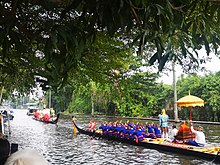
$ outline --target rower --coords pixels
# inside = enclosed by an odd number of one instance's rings
[[[137,125],[135,131],[134,129],[133,138],[135,139],[136,143],[137,143],[143,140],[144,138],[143,133],[142,135],[142,131],[139,126],[140,125]]]
[[[157,138],[161,138],[161,130],[159,126],[154,124],[155,123],[152,123],[152,127],[154,130],[156,137]]]
[[[155,138],[155,133],[153,127],[152,129],[152,124],[149,124],[147,121],[146,123],[146,127],[148,131],[147,135],[145,137],[149,138],[153,138],[151,139]]]

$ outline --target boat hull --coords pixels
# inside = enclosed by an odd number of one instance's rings
[[[73,124],[77,129],[79,133],[84,134],[91,136],[109,140],[118,142],[125,143],[133,145],[140,146],[152,149],[167,151],[169,152],[182,154],[184,155],[198,157],[211,161],[220,163],[220,147],[213,147],[215,146],[209,147],[200,147],[192,146],[185,144],[177,144],[164,141],[162,140],[164,139],[143,139],[145,140],[137,143],[134,139],[128,139],[122,138],[106,135],[102,135],[101,133],[95,132],[91,132],[78,127],[76,123],[73,120]]]
[[[34,120],[45,123],[50,124],[57,124],[57,123],[59,120],[60,114],[58,112],[56,119],[51,121],[40,120],[40,119],[33,117]]]

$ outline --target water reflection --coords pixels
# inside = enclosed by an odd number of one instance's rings
[[[29,116],[26,115],[26,111],[21,110],[19,111],[15,111],[15,116],[14,121],[11,122],[11,127],[12,133],[9,139],[12,142],[19,144],[19,149],[26,148],[33,148],[43,154],[50,164],[59,165],[63,164],[68,165],[90,164],[103,165],[146,165],[151,165],[172,164],[176,165],[195,164],[208,165],[212,164],[211,162],[192,157],[184,156],[182,155],[159,151],[138,146],[134,146],[106,140],[93,138],[86,135],[78,134],[77,136],[73,136],[73,128],[70,120],[62,118],[61,119],[57,126],[50,124],[45,124],[34,120]],[[219,131],[220,126],[206,126],[211,130],[206,132],[208,141],[215,143],[219,143],[218,139]],[[86,126],[89,120],[89,116],[87,119],[78,118],[78,123],[81,126]],[[96,119],[98,123],[107,119],[104,118],[100,119]]]

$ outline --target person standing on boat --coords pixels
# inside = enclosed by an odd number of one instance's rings
[[[198,127],[197,130],[194,130],[192,123],[191,121],[190,123],[191,127],[191,131],[195,134],[195,140],[190,140],[189,139],[188,144],[196,146],[204,147],[206,142],[205,137],[205,135],[203,131],[203,127],[201,126]]]
[[[162,138],[164,138],[168,139],[168,121],[169,117],[166,113],[166,110],[164,109],[162,109],[162,111],[160,115],[159,116],[159,124],[161,128],[162,134]]]

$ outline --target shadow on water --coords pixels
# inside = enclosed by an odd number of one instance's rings
[[[165,165],[171,164],[176,165],[183,164],[181,165],[195,164],[208,165],[212,164],[211,162],[199,159],[198,158],[171,153],[145,148],[138,146],[134,146],[122,143],[110,141],[102,139],[98,139],[87,136],[88,135],[77,134],[77,136],[73,136],[73,127],[71,123],[71,119],[61,117],[61,119],[57,125],[50,124],[46,124],[33,120],[31,116],[27,116],[25,110],[16,110],[14,121],[11,122],[11,127],[12,133],[8,140],[14,143],[18,143],[19,149],[26,148],[33,148],[43,154],[50,164],[59,165],[63,164],[67,165],[80,164],[112,165],[150,165]],[[203,126],[210,130],[206,132],[208,141],[218,144],[219,139],[218,138],[220,126]],[[87,127],[90,117],[91,116],[85,117],[78,117],[78,124],[83,127]],[[114,119],[97,118],[97,125],[101,125],[101,121],[105,120],[109,121]]]

